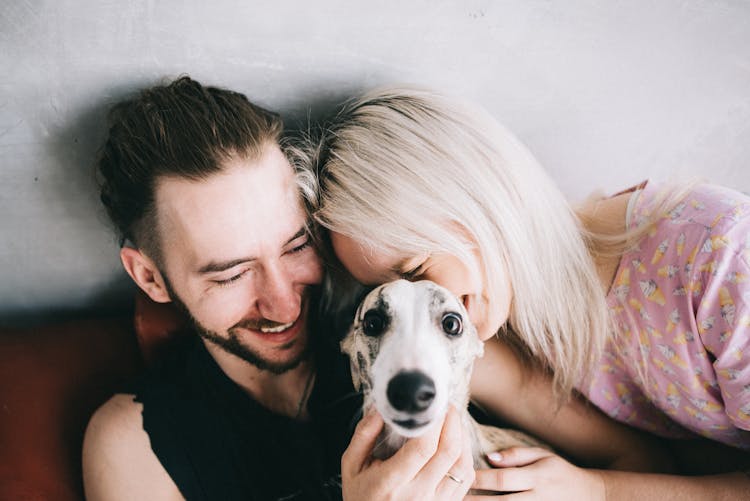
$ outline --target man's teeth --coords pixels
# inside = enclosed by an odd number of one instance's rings
[[[278,333],[283,331],[291,327],[294,323],[295,322],[290,322],[290,323],[273,327],[261,328],[260,331],[264,333]]]

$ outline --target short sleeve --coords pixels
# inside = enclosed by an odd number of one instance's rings
[[[743,214],[740,209],[750,210],[747,205],[737,205],[734,211],[726,213],[725,220],[709,230],[707,237],[695,256],[691,288],[704,290],[696,310],[696,329],[708,353],[712,356],[718,389],[721,394],[727,416],[736,427],[745,430],[750,430],[750,265],[750,213]],[[711,377],[702,379],[709,382]]]

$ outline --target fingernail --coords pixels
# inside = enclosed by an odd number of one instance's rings
[[[494,452],[487,454],[488,461],[489,460],[493,462],[498,462],[502,461],[503,457],[502,453],[497,452]]]

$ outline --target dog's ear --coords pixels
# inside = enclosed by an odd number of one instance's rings
[[[466,319],[468,323],[467,325],[471,331],[466,334],[470,334],[471,338],[471,346],[470,355],[474,358],[479,358],[483,357],[484,353],[484,342],[480,339],[477,331],[475,327],[468,318],[468,313]]]
[[[354,323],[350,329],[349,333],[344,337],[340,344],[341,351],[348,356],[350,363],[350,372],[354,389],[359,392],[361,387],[361,377],[359,371],[359,365],[356,359],[356,352],[353,340],[355,335],[354,332],[356,322],[356,318]]]
[[[479,358],[483,357],[484,353],[484,342],[476,338],[475,349],[472,354],[475,358]]]
[[[345,271],[334,267],[325,276],[321,288],[320,317],[327,331],[331,332],[337,341],[342,340],[355,317],[355,310],[359,313],[358,307],[361,307],[362,300],[373,287],[363,285],[358,282]]]
[[[354,359],[350,358],[350,371],[353,385],[355,392],[360,392],[362,387],[360,373],[358,368],[358,364],[356,363]]]
[[[341,343],[341,350],[348,355],[350,362],[350,369],[353,385],[356,391],[360,391],[367,394],[371,391],[371,384],[369,376],[370,372],[370,360],[363,354],[363,350],[367,347],[362,346],[361,337],[357,335],[354,326],[350,332]]]
[[[356,295],[357,299],[356,306],[356,311],[353,316],[347,333],[340,343],[340,350],[349,357],[350,363],[350,370],[353,384],[356,391],[362,391],[366,393],[370,391],[371,386],[369,378],[369,365],[370,361],[363,354],[363,350],[368,347],[362,345],[361,334],[358,330],[361,329],[361,318],[363,311],[366,296],[373,288],[360,285],[357,289]],[[353,312],[354,308],[352,305],[351,309]]]

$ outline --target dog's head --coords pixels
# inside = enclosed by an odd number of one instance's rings
[[[358,308],[353,324],[341,344],[342,349],[350,358],[354,387],[364,392],[365,408],[374,405],[392,430],[405,437],[419,436],[433,423],[441,422],[450,403],[464,409],[468,403],[469,383],[474,359],[483,353],[483,347],[462,303],[446,289],[430,281],[409,282],[404,279],[382,285],[368,294]]]

